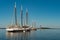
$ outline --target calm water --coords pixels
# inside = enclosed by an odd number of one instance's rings
[[[24,32],[14,33],[5,32],[7,31],[4,29],[0,29],[0,40],[60,40],[60,29],[48,29],[42,30],[42,29],[35,31],[28,32],[22,33]]]

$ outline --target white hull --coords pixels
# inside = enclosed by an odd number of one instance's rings
[[[14,32],[17,31],[15,32],[22,31],[30,31],[30,28],[7,28],[6,30],[9,32]]]

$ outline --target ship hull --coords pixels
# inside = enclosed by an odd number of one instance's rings
[[[9,32],[23,32],[26,31],[24,32],[29,31],[31,30],[28,28],[12,28],[8,29],[10,28],[5,29]]]

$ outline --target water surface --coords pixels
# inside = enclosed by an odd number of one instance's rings
[[[8,32],[4,29],[0,29],[0,40],[60,40],[60,29],[41,29],[36,31],[26,32],[15,32],[17,33]]]

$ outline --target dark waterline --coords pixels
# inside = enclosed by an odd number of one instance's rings
[[[60,40],[60,30],[54,29],[42,29],[35,31],[27,32],[23,33],[25,32],[18,32],[14,33],[10,32],[6,32],[6,30],[4,29],[0,29],[0,40]]]

